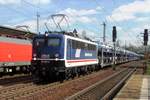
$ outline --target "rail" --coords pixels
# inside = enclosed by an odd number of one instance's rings
[[[86,100],[84,99],[89,100],[95,100],[104,99],[108,100],[106,99],[111,99],[121,87],[128,78],[136,69],[127,68],[128,69],[124,69],[112,75],[101,81],[100,81],[85,89],[65,99],[68,100],[84,100],[82,99]]]

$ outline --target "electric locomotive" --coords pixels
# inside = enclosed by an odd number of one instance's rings
[[[94,71],[95,69],[99,69],[108,66],[112,65],[114,60],[115,65],[116,64],[117,64],[129,61],[135,60],[137,59],[137,55],[135,53],[126,51],[126,50],[118,48],[116,48],[115,53],[113,47],[101,44],[96,43],[85,37],[84,39],[79,37],[76,30],[73,31],[75,32],[66,32],[62,31],[62,27],[60,26],[63,19],[67,22],[68,22],[66,19],[66,15],[62,14],[54,14],[56,15],[52,15],[47,19],[51,18],[56,26],[56,28],[59,28],[60,30],[59,32],[55,31],[43,34],[36,35],[33,39],[33,55],[31,65],[32,63],[32,74],[36,79],[41,80],[52,80],[57,78],[62,80],[64,79],[73,78],[77,75],[84,74]],[[58,17],[61,17],[59,21],[54,19]],[[46,27],[49,31],[50,30],[46,22]]]
[[[18,73],[28,73],[30,72],[30,68],[32,56],[32,45],[31,40],[35,33],[27,34],[30,32],[14,29],[1,26],[0,27],[0,76],[6,75],[8,74],[12,75]]]
[[[61,32],[50,32],[52,33],[47,33],[35,36],[33,40],[33,51],[32,68],[32,72],[35,77],[41,80],[42,79],[47,80],[55,78],[65,79],[67,78],[74,77],[78,74],[79,75],[86,72],[94,70],[96,65],[98,64],[98,58],[97,54],[98,52],[98,48],[97,43],[90,41],[91,40],[82,39],[76,36],[71,36],[71,33]]]

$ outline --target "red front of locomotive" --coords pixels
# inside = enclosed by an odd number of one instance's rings
[[[21,62],[19,61],[24,62],[29,62],[31,59],[31,55],[32,53],[31,49],[32,49],[31,45],[24,44],[20,44],[5,42],[0,42],[0,51],[1,49],[0,56],[0,62]]]
[[[9,69],[13,66],[15,66],[17,69],[18,65],[19,67],[22,66],[30,66],[32,57],[32,46],[31,41],[23,39],[12,38],[4,37],[0,37],[0,67],[2,70],[2,72],[5,68],[9,68]]]

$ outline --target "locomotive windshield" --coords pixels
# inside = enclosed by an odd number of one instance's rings
[[[40,47],[44,46],[44,39],[42,38],[39,38],[35,39],[35,43],[34,41],[35,46],[39,46]]]
[[[60,42],[60,39],[56,38],[49,38],[48,41],[48,46],[53,46],[54,47],[59,46]]]
[[[60,48],[61,50],[61,38],[59,37],[54,37],[56,36],[50,37],[46,36],[48,37],[38,37],[34,38],[33,43],[33,54],[35,54],[37,58],[49,59],[49,58],[53,59],[51,58],[55,58],[55,54],[58,58],[58,56],[61,57],[60,54],[61,56],[60,50],[61,52]]]
[[[42,47],[46,45],[49,46],[55,47],[59,46],[60,42],[60,39],[58,38],[50,38],[46,39],[42,38],[36,38],[34,42],[34,44],[37,48],[38,45],[38,47]]]

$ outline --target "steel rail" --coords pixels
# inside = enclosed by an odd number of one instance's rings
[[[126,76],[130,77],[128,76],[132,74],[131,73],[135,71],[135,69],[128,68],[124,69],[112,75],[101,81],[100,81],[85,89],[65,99],[68,100],[84,100],[82,99],[86,100],[84,99],[89,100],[96,100],[105,99],[106,96],[108,98],[112,96],[111,94],[113,90],[110,90],[114,87],[117,87],[116,84],[120,83],[120,80],[124,80],[125,81],[124,77],[128,77]],[[108,92],[109,94],[109,95],[107,94]]]

